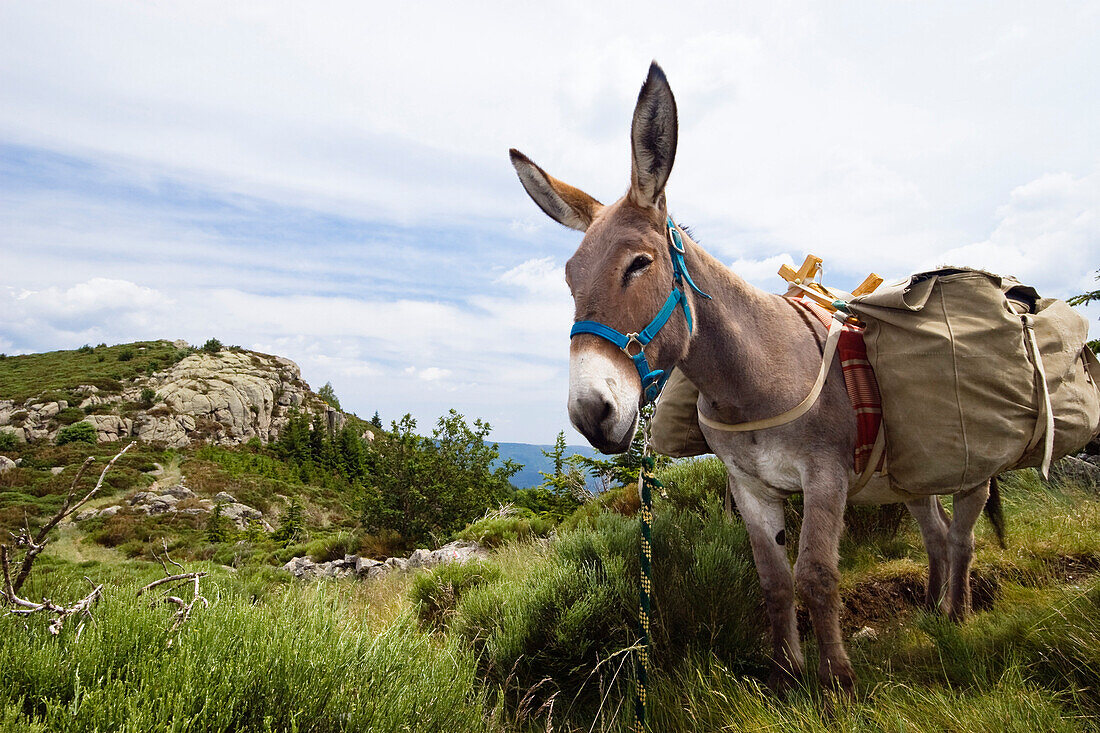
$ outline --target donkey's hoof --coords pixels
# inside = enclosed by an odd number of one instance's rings
[[[775,665],[768,679],[768,688],[781,699],[785,698],[787,693],[801,685],[801,675],[800,671],[796,671],[788,668]]]
[[[836,691],[846,697],[853,697],[855,692],[856,678],[854,671],[849,663],[838,665],[824,665],[819,671],[819,680],[823,688]]]

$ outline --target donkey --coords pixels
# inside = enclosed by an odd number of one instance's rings
[[[788,299],[755,288],[702,249],[669,218],[665,189],[676,154],[678,125],[675,99],[662,69],[654,61],[638,98],[631,126],[632,165],[629,190],[610,206],[551,176],[517,150],[510,150],[511,160],[526,191],[547,215],[584,235],[564,274],[575,303],[575,323],[571,339],[568,411],[572,424],[598,449],[608,454],[626,451],[635,433],[641,407],[652,400],[674,367],[699,388],[699,414],[714,421],[737,423],[769,418],[797,406],[810,391],[821,368],[826,328]],[[852,459],[857,430],[838,359],[834,357],[822,392],[809,410],[790,423],[748,432],[726,432],[702,426],[705,438],[727,468],[730,491],[746,524],[767,610],[773,642],[771,686],[779,692],[796,683],[805,669],[796,623],[795,589],[809,613],[819,648],[821,684],[852,692],[855,678],[839,627],[838,550],[849,489],[856,479]],[[861,504],[904,503],[917,521],[929,559],[927,602],[958,621],[968,614],[971,604],[969,577],[973,551],[973,529],[990,493],[989,480],[953,495],[953,513],[949,517],[935,495],[916,498],[893,491],[886,479],[877,476],[856,497]],[[804,493],[804,514],[793,575],[785,546],[784,501],[797,492]]]

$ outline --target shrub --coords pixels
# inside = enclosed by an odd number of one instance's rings
[[[57,414],[56,418],[61,425],[70,425],[84,419],[85,411],[78,407],[68,407]]]
[[[723,498],[727,487],[727,471],[721,460],[714,456],[680,461],[665,467],[657,473],[664,489],[662,493],[673,506],[698,511],[714,497]]]
[[[0,451],[10,451],[15,449],[17,445],[17,440],[15,434],[12,432],[0,432]]]
[[[227,542],[230,538],[230,530],[228,525],[228,521],[222,514],[222,504],[218,503],[208,517],[205,528],[205,534],[207,541],[215,544]]]
[[[94,352],[94,348],[89,344],[85,344],[78,348],[76,352],[83,354],[89,354]]]
[[[222,342],[216,338],[211,338],[206,341],[202,347],[202,350],[207,353],[216,354],[224,349]]]
[[[548,679],[539,689],[542,696],[561,691],[564,697],[592,700],[602,690],[624,684],[627,676],[616,673],[620,662],[605,663],[636,642],[639,528],[636,522],[616,514],[600,514],[592,528],[584,527],[558,536],[545,556],[531,563],[526,576],[475,586],[459,599],[451,627],[474,646],[485,674],[514,694],[521,694]],[[655,663],[667,669],[690,652],[714,653],[720,659],[742,671],[764,672],[763,609],[745,527],[727,521],[717,501],[710,501],[701,514],[679,510],[659,512],[653,521],[654,606],[652,625]]]
[[[124,348],[118,352],[117,358],[119,362],[120,361],[124,362],[132,360],[134,356],[134,351],[129,348]]]
[[[78,422],[58,430],[57,439],[56,438],[57,445],[63,445],[75,442],[83,442],[95,445],[97,441],[97,431],[94,425],[86,422]]]
[[[469,589],[491,582],[499,581],[502,576],[501,570],[495,565],[481,561],[471,561],[463,563],[451,563],[440,566],[431,572],[416,575],[409,592],[409,598],[417,607],[417,615],[424,624],[442,628],[447,620],[452,615],[459,600]]]
[[[155,391],[149,387],[142,388],[140,395],[140,402],[141,406],[147,409],[152,407],[153,404],[158,400],[158,396]]]
[[[625,516],[632,516],[639,510],[640,502],[637,487],[628,485],[603,491],[594,498],[577,509],[571,516],[566,518],[559,526],[559,531],[575,529],[579,527],[594,527],[597,518],[603,513],[611,512]]]
[[[290,503],[280,519],[280,526],[272,535],[272,539],[281,544],[285,547],[293,542],[303,539],[305,535],[305,528],[302,504],[295,498]]]
[[[358,549],[359,541],[354,535],[348,532],[338,532],[337,534],[310,542],[307,546],[307,552],[315,562],[326,562],[341,559],[346,555],[353,554]]]
[[[555,526],[555,521],[538,516],[529,510],[521,507],[505,506],[472,523],[457,534],[459,538],[474,541],[489,547],[497,547],[506,543],[548,535]]]
[[[335,393],[334,389],[331,382],[326,382],[318,391],[318,396],[327,404],[337,410],[341,409],[339,400]]]

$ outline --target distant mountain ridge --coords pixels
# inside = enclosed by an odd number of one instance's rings
[[[543,483],[544,478],[539,471],[553,473],[553,461],[542,453],[551,450],[555,447],[551,444],[540,445],[536,444],[497,442],[502,460],[510,458],[525,467],[510,480],[518,488],[530,488]],[[594,457],[599,454],[595,449],[589,446],[567,446],[566,455],[580,454],[589,457]]]

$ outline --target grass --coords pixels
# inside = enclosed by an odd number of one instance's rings
[[[286,548],[261,540],[209,543],[200,521],[165,516],[100,519],[62,527],[24,590],[27,597],[79,598],[89,577],[109,589],[93,623],[49,639],[39,622],[0,616],[0,730],[273,730],[628,731],[637,588],[637,496],[632,487],[600,496],[544,540],[499,526],[500,544],[487,562],[380,578],[300,583],[272,566],[300,554],[334,557],[383,542],[357,529],[350,503],[336,486],[307,485],[270,454],[218,448],[174,452],[139,445],[120,461],[102,502],[111,503],[150,482],[153,461],[206,497],[223,490],[276,516],[289,496],[305,505],[309,535]],[[720,464],[703,459],[665,467],[654,519],[655,596],[652,713],[658,730],[933,731],[1100,730],[1100,495],[1074,485],[1043,483],[1033,471],[1016,472],[1002,482],[1009,546],[1001,549],[984,519],[978,525],[974,578],[976,615],[960,626],[919,610],[927,562],[913,521],[867,511],[849,512],[841,564],[845,635],[869,625],[877,636],[848,642],[860,682],[854,700],[836,699],[815,687],[815,642],[806,624],[807,685],[781,702],[761,687],[767,672],[763,608],[743,526],[718,507],[726,480]],[[50,510],[71,481],[72,469],[53,477],[50,466],[76,464],[91,451],[103,463],[116,446],[20,446],[23,465],[0,478],[0,524]],[[164,634],[171,609],[138,603],[132,591],[163,572],[144,560],[165,537],[176,557],[214,573],[203,585],[213,606],[199,611],[170,647]],[[789,509],[791,545],[796,545],[800,503]]]
[[[153,341],[111,346],[99,346],[89,349],[66,350],[19,356],[8,356],[0,361],[0,399],[9,399],[19,403],[41,394],[43,401],[64,399],[74,406],[83,398],[71,390],[80,385],[93,385],[107,393],[119,393],[122,389],[122,383],[149,372],[169,368],[191,351],[180,350],[167,341]],[[127,353],[131,353],[129,359],[119,359]]]
[[[200,729],[206,731],[335,730],[474,731],[488,729],[484,693],[476,692],[474,659],[454,643],[442,643],[422,633],[407,615],[379,628],[346,617],[347,593],[339,586],[292,587],[253,604],[238,581],[216,577],[206,585],[212,607],[198,611],[170,646],[166,631],[170,610],[133,599],[134,584],[114,589],[111,599],[97,608],[95,623],[67,630],[57,640],[8,616],[0,618],[0,707],[4,730],[94,731],[99,730],[168,731]]]

